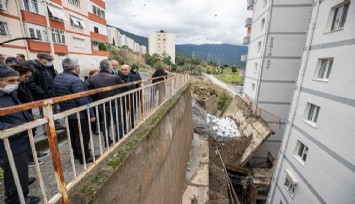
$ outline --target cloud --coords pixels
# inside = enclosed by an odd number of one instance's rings
[[[234,44],[242,44],[242,40],[246,33],[246,29],[244,26],[245,19],[251,15],[251,12],[246,9],[247,0],[241,0],[237,1],[233,0],[123,0],[119,1],[115,0],[106,0],[106,18],[109,24],[115,26],[132,33],[146,37],[151,33],[160,30],[164,30],[176,34],[176,44],[183,44],[225,43]]]

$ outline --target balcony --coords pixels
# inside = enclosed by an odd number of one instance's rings
[[[243,55],[241,55],[241,60],[242,62],[246,62],[247,60],[247,54]]]
[[[105,51],[96,50],[92,50],[92,55],[99,56],[108,57],[109,56],[109,52]]]
[[[248,28],[246,27],[251,27],[252,22],[252,18],[247,18],[245,22],[245,27]]]
[[[247,10],[253,10],[254,2],[254,0],[247,0]]]
[[[243,45],[248,45],[250,40],[250,36],[247,36],[243,38]]]
[[[50,48],[50,44],[49,42],[45,42],[29,40],[27,41],[28,43],[28,48],[30,51],[37,52],[41,52],[50,53],[51,49]]]

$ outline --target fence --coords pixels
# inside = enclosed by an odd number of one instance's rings
[[[277,116],[259,107],[255,101],[252,98],[245,94],[243,94],[242,98],[244,101],[251,109],[255,115],[260,117],[264,119],[266,122],[270,123],[274,123],[279,125],[279,129],[281,129],[281,119]]]
[[[5,148],[20,200],[21,204],[26,203],[23,194],[9,139],[19,133],[27,131],[29,139],[31,150],[34,157],[36,173],[38,178],[40,191],[44,203],[55,203],[59,201],[62,203],[68,203],[68,191],[87,174],[130,134],[142,124],[167,100],[171,97],[189,81],[189,75],[185,74],[169,78],[153,84],[151,81],[156,78],[133,82],[127,84],[112,86],[69,95],[19,105],[0,109],[0,117],[18,112],[38,108],[43,111],[43,117],[27,123],[8,129],[0,131],[0,139],[3,140]],[[38,162],[37,153],[35,146],[33,129],[45,125],[48,138],[49,147],[52,159],[54,175],[44,177],[42,169]],[[104,92],[119,90],[120,88],[137,84],[141,84],[141,87],[103,99],[98,100],[89,104],[54,114],[53,107],[58,103],[86,96],[92,96]],[[55,121],[64,121],[65,125],[69,152],[62,150],[58,142],[57,133],[55,127]],[[69,128],[75,124],[78,128],[78,134],[80,142],[80,149],[82,165],[79,165],[75,157],[72,146],[74,134]],[[48,192],[47,187],[54,176],[57,187],[54,192]],[[96,125],[100,129],[97,136],[94,135],[92,129]],[[63,161],[67,159],[70,164],[63,168]],[[91,156],[93,162],[89,165],[86,161]],[[96,122],[91,121],[92,115],[95,114]],[[89,155],[86,154],[90,148]]]

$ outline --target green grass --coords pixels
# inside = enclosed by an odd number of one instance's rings
[[[239,75],[239,71],[237,72],[231,72],[233,71],[229,68],[225,69],[224,68],[224,73],[219,75],[215,75],[216,77],[217,78],[222,81],[228,83],[236,84],[240,84],[242,83],[242,79]]]

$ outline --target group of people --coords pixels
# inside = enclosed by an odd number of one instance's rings
[[[142,80],[136,65],[130,66],[124,63],[119,70],[119,65],[118,61],[105,59],[101,61],[99,70],[90,70],[88,78],[83,82],[79,76],[81,70],[80,65],[76,59],[67,58],[62,61],[63,72],[59,74],[53,66],[53,62],[54,58],[50,55],[45,53],[38,53],[37,59],[25,61],[24,56],[10,57],[4,59],[4,55],[0,55],[0,108],[4,108],[29,102],[81,92],[89,90],[133,82]],[[98,106],[99,116],[95,115],[93,109],[89,109],[89,114],[85,111],[81,111],[78,116],[74,114],[68,116],[69,123],[69,130],[74,157],[82,164],[92,162],[95,155],[91,154],[89,146],[90,135],[89,122],[91,122],[92,131],[97,134],[100,130],[103,133],[105,144],[108,147],[112,142],[113,135],[116,142],[128,131],[127,126],[134,129],[134,119],[133,115],[137,107],[136,103],[141,95],[129,93],[126,97],[118,98],[118,104],[114,100]],[[34,162],[32,152],[29,145],[29,140],[27,130],[9,138],[13,156],[26,203],[38,203],[40,199],[34,196],[28,196],[29,193],[28,186],[35,182],[36,178],[29,178],[28,170],[28,166]],[[64,111],[91,103],[93,102],[141,87],[139,82],[132,85],[124,86],[121,88],[98,93],[89,97],[82,97],[61,102],[57,105],[54,105],[54,112]],[[3,140],[0,140],[0,165],[4,172],[5,203],[19,203],[19,199],[6,151],[5,150]],[[0,117],[0,131],[14,127],[32,121],[35,115],[31,110],[14,113]],[[152,77],[167,76],[166,67],[156,70]],[[81,128],[81,134],[83,138],[84,148],[83,156],[80,144],[80,132],[79,128]],[[49,155],[43,152],[38,152],[37,157],[41,159]],[[61,129],[66,127],[57,120],[56,129]],[[112,133],[109,128],[112,125],[115,131]],[[38,118],[43,116],[40,109]],[[116,112],[119,116],[117,121]],[[109,138],[108,141],[104,138]],[[22,165],[28,163],[29,165]]]

